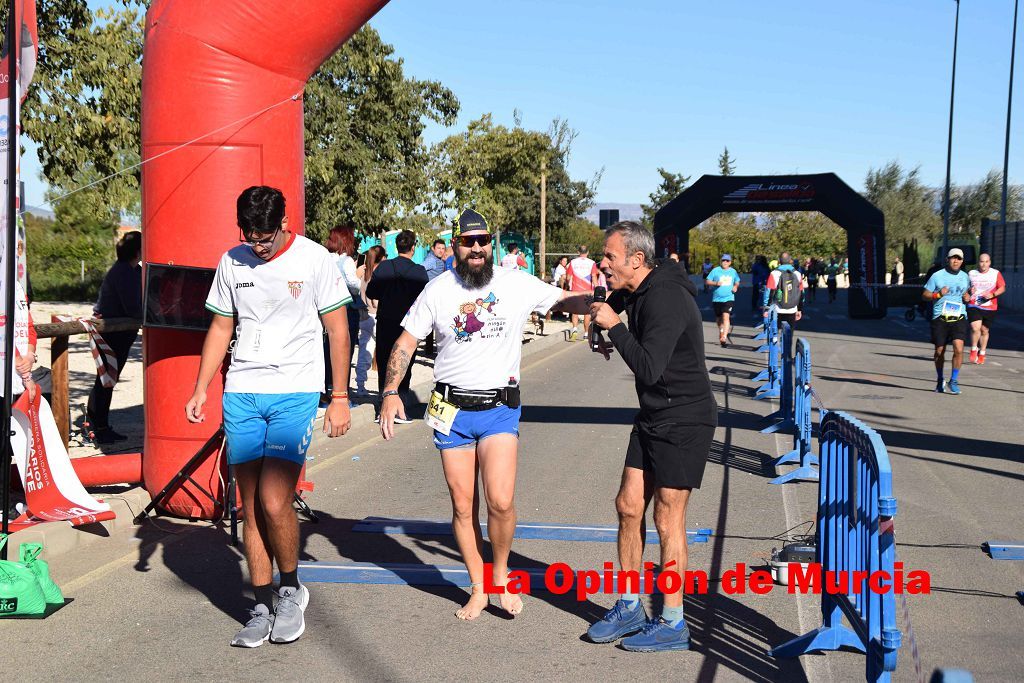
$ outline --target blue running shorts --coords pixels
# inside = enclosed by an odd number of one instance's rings
[[[306,460],[306,452],[311,441],[320,397],[318,392],[300,392],[279,394],[227,393],[223,394],[223,417],[227,443],[228,463],[234,465],[248,462],[265,457],[273,457],[303,464]]]
[[[500,434],[512,434],[518,437],[521,408],[513,409],[503,405],[487,410],[477,411],[459,410],[448,436],[434,429],[434,444],[440,450],[467,448],[488,437]]]

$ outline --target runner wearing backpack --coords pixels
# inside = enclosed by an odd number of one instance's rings
[[[795,323],[802,318],[803,291],[805,287],[805,281],[801,274],[793,268],[792,258],[788,252],[783,252],[780,256],[780,262],[778,266],[770,275],[765,289],[764,300],[765,311],[763,317],[768,318],[768,307],[772,305],[776,306],[780,327],[782,322],[789,322],[791,329],[795,329]]]

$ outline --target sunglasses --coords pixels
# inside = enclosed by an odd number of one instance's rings
[[[475,245],[479,245],[481,247],[486,247],[492,243],[492,236],[489,234],[482,234],[480,235],[463,235],[459,237],[459,245],[464,248],[471,248]]]
[[[265,249],[268,249],[272,247],[278,233],[280,229],[273,231],[271,238],[260,240],[253,240],[246,236],[244,232],[240,231],[240,237],[239,241],[252,247],[261,247]]]

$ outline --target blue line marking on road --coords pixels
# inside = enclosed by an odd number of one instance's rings
[[[520,539],[601,542],[615,542],[617,538],[617,527],[597,525],[584,525],[541,523],[525,523],[517,525],[514,537]],[[353,525],[353,532],[378,533],[398,535],[426,535],[449,536],[453,534],[450,522],[425,520],[368,517]],[[711,528],[687,529],[688,543],[706,543],[712,532]],[[646,542],[654,544],[660,542],[656,529],[647,529]],[[487,525],[481,521],[482,533],[487,534]]]

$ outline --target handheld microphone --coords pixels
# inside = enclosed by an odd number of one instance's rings
[[[600,328],[592,321],[589,338],[591,349],[597,351],[600,347],[606,341]],[[602,286],[596,286],[594,289],[594,303],[605,303],[607,294],[606,288]]]

